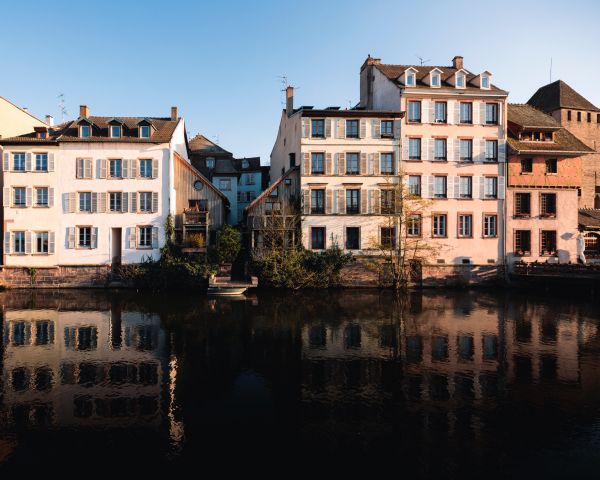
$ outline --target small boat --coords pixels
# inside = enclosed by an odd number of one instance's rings
[[[258,285],[258,281],[257,277],[251,277],[250,281],[246,282],[242,281],[232,281],[230,277],[214,277],[209,279],[209,283],[207,293],[213,296],[240,296],[249,288],[255,287]]]

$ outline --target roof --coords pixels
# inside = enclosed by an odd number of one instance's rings
[[[179,161],[187,168],[200,180],[212,190],[218,194],[227,205],[229,205],[229,200],[217,187],[213,185],[211,181],[208,179],[192,165],[183,158],[176,152],[174,152],[174,157]]]
[[[535,127],[542,128],[561,128],[560,123],[551,116],[527,104],[508,104],[508,121],[518,125],[523,128]]]
[[[250,203],[244,210],[246,212],[253,208],[261,201],[269,195],[274,190],[288,177],[293,173],[299,171],[299,166],[295,166],[291,168],[280,177],[276,180]]]
[[[227,151],[201,134],[197,134],[196,136],[192,138],[189,142],[189,148],[192,153],[204,153],[208,154],[210,153],[227,154],[231,155],[231,153]]]
[[[79,138],[78,123],[81,118],[48,128],[48,138],[39,140],[34,132],[15,137],[5,138],[0,139],[0,144],[56,143],[67,142],[91,143],[98,142],[123,143],[169,143],[171,139],[179,120],[161,117],[119,117],[119,122],[123,123],[122,136],[118,138],[110,138],[109,133],[109,122],[113,121],[115,117],[90,116],[86,118],[92,125],[92,135],[87,138]],[[144,119],[149,120],[155,128],[150,138],[139,138],[138,133],[138,123]]]
[[[585,228],[600,228],[600,209],[579,209],[578,221],[579,225]]]
[[[261,169],[260,161],[260,157],[249,157],[247,158],[245,157],[240,159],[234,159],[234,163],[235,167],[238,171],[242,173],[245,171],[253,172],[251,171],[260,171]],[[245,169],[243,166],[244,161],[248,161],[248,165]]]
[[[327,109],[314,109],[310,107],[303,106],[294,110],[292,115],[301,112],[303,117],[335,117],[358,118],[362,117],[395,118],[402,118],[405,114],[399,111],[383,110],[370,110],[355,108],[341,110]]]
[[[27,110],[23,108],[20,107],[6,98],[1,96],[0,95],[0,99],[4,100],[4,101],[28,115],[34,119],[40,122],[41,124],[46,125],[46,122],[38,118]]]
[[[405,87],[399,80],[399,77],[409,68],[416,70],[416,88],[423,87],[432,88],[423,81],[429,75],[432,70],[438,69],[441,73],[441,89],[450,88],[454,91],[458,90],[462,91],[479,92],[492,92],[498,94],[505,95],[509,92],[500,89],[492,84],[489,89],[482,89],[471,82],[479,75],[475,74],[464,68],[456,68],[449,66],[403,65],[374,63],[372,65],[376,68],[391,81],[400,86]],[[466,87],[458,89],[448,81],[456,72],[461,70],[466,72]]]
[[[539,88],[527,103],[545,112],[551,112],[563,108],[567,108],[592,111],[600,111],[600,110],[577,92],[562,80],[558,80],[549,84]]]

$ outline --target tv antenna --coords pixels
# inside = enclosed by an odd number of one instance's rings
[[[280,91],[284,93],[283,94],[281,98],[281,104],[283,107],[286,103],[286,98],[285,93],[289,85],[288,81],[288,77],[285,75],[281,75],[277,76],[282,87]]]
[[[212,138],[214,141],[214,143],[218,145],[219,143],[219,135],[217,132],[217,134],[212,136]]]
[[[65,97],[64,93],[60,93],[57,97],[59,101],[58,105],[61,113],[61,123],[63,123],[65,119],[65,116],[69,114],[68,113],[65,104]]]
[[[426,63],[432,60],[430,59],[423,59],[425,58],[418,55],[414,55],[419,59],[420,63],[421,67],[422,66]]]

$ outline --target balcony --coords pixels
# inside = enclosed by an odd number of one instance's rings
[[[192,208],[192,209],[184,209],[182,220],[184,225],[209,225],[209,213],[208,211],[196,209]]]

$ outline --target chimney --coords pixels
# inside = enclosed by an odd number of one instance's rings
[[[80,105],[80,117],[89,117],[89,107],[86,105]]]
[[[463,57],[461,56],[455,56],[452,60],[453,68],[458,69],[462,69],[463,67]]]
[[[46,124],[51,127],[54,126],[54,119],[52,115],[46,115]]]
[[[287,86],[286,91],[286,113],[289,117],[293,112],[293,104],[294,87],[290,86]]]
[[[171,109],[171,120],[175,121],[176,120],[178,119],[178,109],[176,106],[172,106]]]

